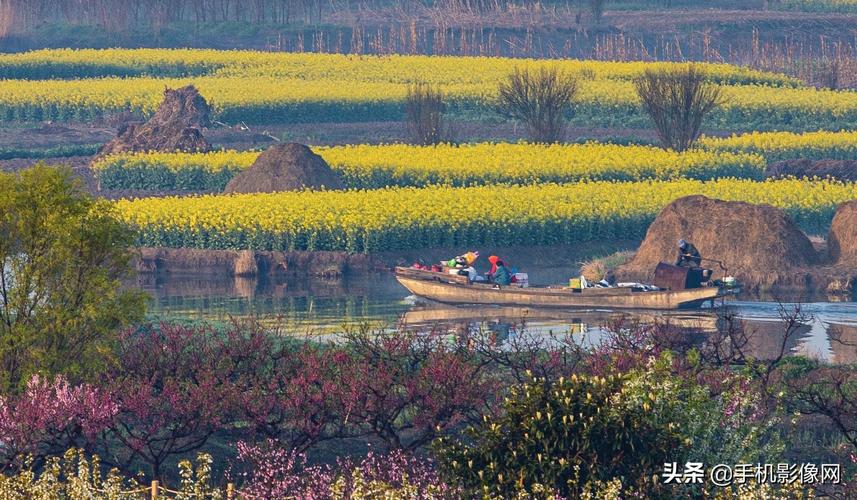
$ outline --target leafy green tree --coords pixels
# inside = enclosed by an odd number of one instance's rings
[[[69,170],[38,165],[17,174],[0,173],[0,390],[6,392],[20,390],[32,374],[39,372],[46,375],[63,374],[71,379],[85,379],[97,373],[110,362],[115,334],[120,328],[142,319],[145,308],[145,296],[141,291],[122,290],[119,280],[130,272],[130,246],[134,236],[130,229],[115,217],[108,202],[91,198],[82,189]]]

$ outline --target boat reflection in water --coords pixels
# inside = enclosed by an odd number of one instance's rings
[[[676,337],[701,345],[730,328],[726,316],[733,315],[732,327],[740,328],[748,335],[745,354],[765,359],[781,351],[783,331],[780,309],[789,310],[796,301],[811,317],[798,326],[786,343],[787,351],[840,363],[857,363],[857,302],[826,302],[824,298],[810,296],[744,297],[729,301],[715,313],[709,309],[686,311],[613,311],[593,309],[544,309],[528,307],[466,306],[443,306],[411,296],[389,273],[342,280],[251,280],[228,277],[198,276],[171,276],[149,277],[133,284],[152,294],[149,312],[151,320],[184,320],[221,322],[243,317],[270,318],[295,335],[335,334],[342,331],[343,324],[369,324],[380,329],[396,328],[401,323],[425,329],[429,323],[436,322],[435,328],[474,330],[481,328],[492,330],[502,339],[519,334],[523,324],[528,333],[572,334],[584,343],[599,343],[605,324],[669,324],[677,333]],[[776,300],[789,302],[781,306]]]
[[[665,312],[598,310],[556,310],[520,307],[469,307],[451,306],[434,303],[418,303],[402,315],[401,322],[405,328],[442,330],[459,333],[482,331],[494,332],[498,341],[507,341],[516,335],[544,335],[550,339],[569,334],[584,346],[599,345],[609,330],[617,328],[631,328],[643,325],[658,325],[669,329],[671,337],[688,346],[694,345],[710,349],[717,345],[725,359],[739,357],[734,350],[727,352],[732,341],[721,342],[727,336],[738,340],[742,357],[763,360],[776,359],[782,351],[786,354],[803,354],[839,362],[853,362],[857,357],[857,326],[826,325],[832,336],[839,331],[846,343],[837,348],[834,338],[830,342],[833,347],[825,352],[812,349],[813,331],[817,321],[808,317],[794,325],[786,335],[786,325],[780,316],[747,318],[740,315],[740,309],[724,308],[691,312]]]

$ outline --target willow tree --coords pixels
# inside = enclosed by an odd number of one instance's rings
[[[133,233],[113,215],[110,203],[87,196],[68,169],[57,169],[40,165],[14,174],[0,173],[0,388],[4,393],[19,390],[35,372],[45,375],[62,374],[73,380],[91,378],[110,362],[117,330],[142,319],[146,298],[141,292],[122,288],[119,280],[129,273]]]

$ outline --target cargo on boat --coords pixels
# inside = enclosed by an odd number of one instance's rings
[[[414,295],[438,302],[450,304],[485,304],[515,306],[573,308],[577,307],[627,309],[655,309],[662,310],[699,308],[706,302],[735,293],[731,290],[715,286],[707,286],[676,290],[648,290],[642,287],[576,288],[560,287],[536,287],[498,286],[490,283],[470,282],[466,276],[459,276],[433,271],[396,267],[396,279]]]

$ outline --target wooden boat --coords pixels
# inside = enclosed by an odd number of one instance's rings
[[[719,287],[704,287],[680,290],[667,290],[647,291],[641,288],[628,287],[572,289],[563,287],[538,287],[522,288],[514,286],[500,286],[483,283],[470,283],[467,277],[401,267],[397,267],[395,272],[397,280],[414,295],[438,302],[452,304],[494,304],[492,305],[572,308],[579,307],[625,309],[651,309],[664,310],[697,308],[707,302],[733,293]]]

